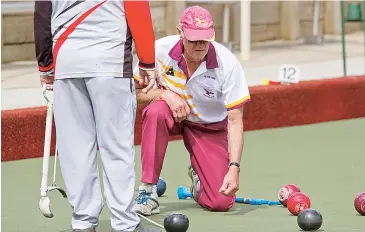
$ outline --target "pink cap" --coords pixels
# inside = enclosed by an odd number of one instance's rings
[[[186,9],[183,13],[180,20],[180,25],[182,26],[183,32],[186,38],[191,41],[196,41],[200,40],[209,41],[213,41],[215,38],[215,33],[213,25],[213,20],[211,15],[209,11],[199,6],[193,6]]]

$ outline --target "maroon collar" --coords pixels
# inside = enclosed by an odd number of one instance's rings
[[[209,47],[208,52],[206,56],[206,67],[207,69],[211,69],[218,68],[218,64],[216,51],[212,43],[209,43]],[[181,60],[183,52],[183,43],[181,39],[180,39],[172,49],[170,50],[169,55],[171,58],[179,62]]]

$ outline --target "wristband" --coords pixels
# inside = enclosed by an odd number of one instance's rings
[[[232,162],[229,164],[229,168],[231,166],[235,166],[239,168],[240,170],[240,164],[236,162]]]

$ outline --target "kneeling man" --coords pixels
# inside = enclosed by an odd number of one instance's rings
[[[248,88],[242,66],[235,56],[224,46],[214,41],[214,28],[211,14],[205,9],[194,5],[184,11],[179,24],[177,28],[179,35],[167,36],[156,41],[156,67],[158,78],[158,83],[155,88],[147,93],[142,93],[143,86],[138,84],[139,77],[137,67],[134,72],[138,103],[148,103],[143,112],[142,139],[141,146],[142,178],[136,203],[137,212],[146,215],[159,213],[159,204],[156,185],[160,175],[168,143],[169,136],[182,135],[186,149],[190,154],[191,165],[188,169],[188,174],[192,181],[191,191],[194,199],[200,206],[212,211],[227,211],[232,207],[235,201],[235,194],[239,187],[239,177],[240,163],[243,147],[243,107],[250,99]]]

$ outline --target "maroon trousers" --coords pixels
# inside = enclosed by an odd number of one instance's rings
[[[143,112],[142,139],[141,149],[142,169],[142,182],[146,183],[157,184],[161,172],[169,138],[169,136],[182,135],[186,149],[189,151],[191,163],[200,180],[200,188],[198,196],[198,204],[211,211],[227,211],[232,207],[235,201],[235,197],[228,197],[218,192],[223,182],[224,177],[228,171],[229,157],[228,149],[227,120],[217,123],[203,125],[190,122],[176,123],[168,106],[164,101],[159,100],[152,103],[145,108]]]

